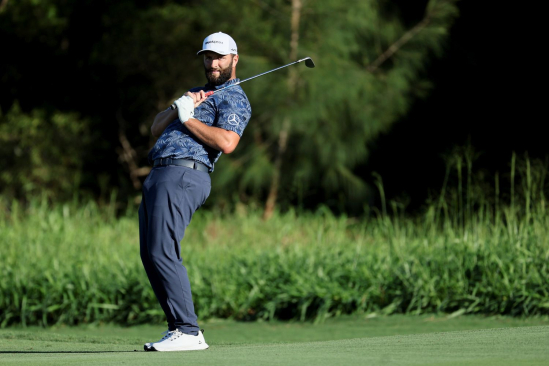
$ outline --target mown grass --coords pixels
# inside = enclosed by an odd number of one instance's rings
[[[549,218],[545,205],[543,173],[535,174],[528,163],[523,172],[521,192],[512,184],[510,205],[476,194],[473,183],[466,179],[462,188],[451,190],[444,186],[439,199],[433,201],[423,215],[412,218],[404,216],[396,207],[391,216],[384,210],[378,216],[360,220],[333,215],[327,210],[298,214],[293,211],[277,214],[267,222],[262,220],[260,211],[240,206],[231,215],[199,211],[193,220],[182,243],[184,262],[190,275],[196,308],[200,318],[321,320],[327,317],[355,313],[383,314],[410,313],[499,314],[523,316],[549,314]],[[77,324],[102,321],[135,324],[162,321],[163,316],[140,264],[136,208],[121,217],[115,217],[113,205],[101,209],[95,203],[54,205],[35,200],[23,209],[15,202],[5,203],[0,220],[0,326],[21,325]]]
[[[527,326],[507,328],[475,329],[484,324],[494,323],[490,320],[475,318],[476,326],[468,330],[444,331],[443,323],[438,323],[439,332],[426,332],[426,317],[397,317],[375,319],[387,326],[372,326],[371,321],[354,319],[355,328],[362,326],[363,334],[356,332],[343,332],[348,326],[343,322],[336,333],[330,332],[337,328],[339,321],[321,325],[253,323],[228,324],[228,329],[223,329],[212,324],[210,335],[205,334],[210,347],[208,351],[190,352],[144,353],[142,349],[145,334],[135,338],[135,329],[108,327],[104,333],[90,327],[63,329],[62,333],[50,329],[0,330],[0,364],[53,365],[115,365],[123,364],[156,365],[160,363],[196,363],[207,365],[342,365],[350,364],[389,365],[544,365],[549,358],[547,344],[549,326]],[[405,335],[399,333],[400,327],[386,333],[396,324],[395,319],[414,324]],[[239,329],[248,338],[232,343],[227,343]],[[320,339],[302,328],[313,328],[325,333]],[[279,337],[280,333],[291,336],[286,338]],[[232,329],[230,325],[237,325],[238,329]],[[273,328],[270,333],[264,328]],[[376,335],[376,330],[384,331]],[[145,327],[136,327],[140,331]]]
[[[420,334],[439,332],[449,332],[537,326],[549,326],[549,317],[529,317],[523,318],[503,316],[490,316],[470,315],[456,316],[427,314],[429,315],[402,315],[378,316],[354,314],[327,319],[320,323],[291,321],[266,321],[246,322],[224,319],[212,319],[200,322],[200,327],[204,329],[207,342],[212,346],[246,344],[290,343],[299,342],[327,341],[357,338]],[[110,344],[132,344],[141,345],[152,340],[157,340],[165,330],[165,324],[147,324],[128,327],[112,324],[88,324],[79,326],[56,325],[45,328],[37,326],[18,326],[0,329],[0,339],[16,339],[30,341],[68,342],[72,339],[77,342]]]

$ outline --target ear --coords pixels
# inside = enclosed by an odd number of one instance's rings
[[[237,64],[239,59],[239,55],[237,54],[233,56],[233,68],[236,67]]]

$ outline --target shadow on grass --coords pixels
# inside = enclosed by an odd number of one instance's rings
[[[133,351],[0,351],[0,354],[84,354],[109,353],[124,353],[145,352],[143,351],[139,351],[135,350]]]

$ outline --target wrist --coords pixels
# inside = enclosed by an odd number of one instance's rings
[[[174,104],[177,106],[177,112],[181,123],[184,124],[189,119],[194,116],[194,101],[191,97],[187,96],[184,96],[176,100]]]

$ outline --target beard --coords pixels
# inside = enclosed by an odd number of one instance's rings
[[[231,77],[233,65],[232,59],[230,64],[227,68],[223,69],[218,69],[208,68],[210,69],[205,68],[205,74],[209,84],[213,86],[218,86],[223,84],[228,81]],[[220,72],[219,76],[215,76],[213,75],[213,71],[218,71]]]

